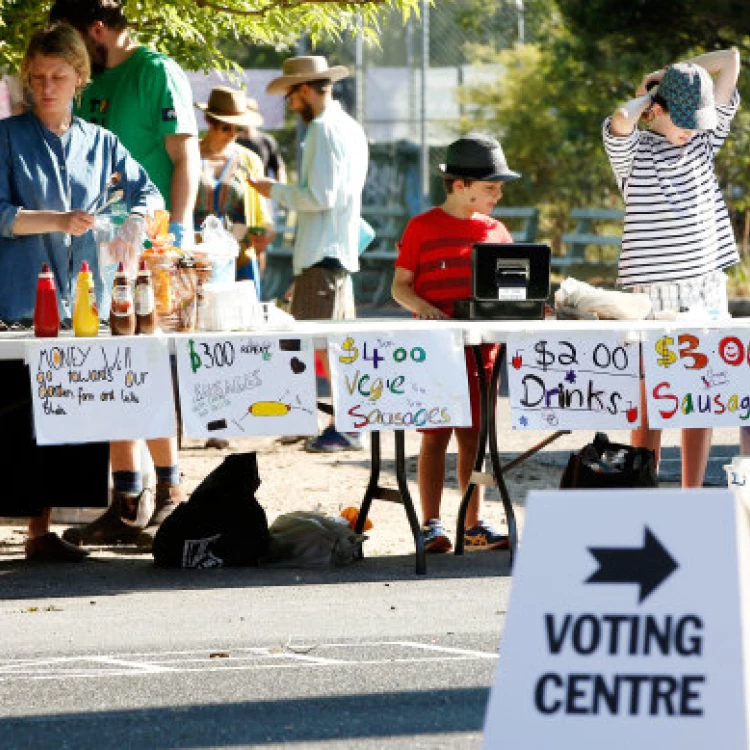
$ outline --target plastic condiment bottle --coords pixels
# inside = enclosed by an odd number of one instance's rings
[[[72,323],[75,337],[89,337],[98,335],[99,327],[98,311],[93,276],[87,261],[83,261],[78,275]]]
[[[136,331],[136,319],[132,287],[124,267],[124,263],[120,262],[114,277],[111,300],[109,323],[112,335],[134,335]]]
[[[34,332],[36,337],[57,337],[59,332],[60,320],[54,276],[48,264],[44,261],[38,279],[34,312]]]
[[[145,261],[141,259],[136,280],[135,293],[135,302],[136,334],[149,334],[153,333],[156,327],[155,295],[152,282],[151,271],[147,266]]]

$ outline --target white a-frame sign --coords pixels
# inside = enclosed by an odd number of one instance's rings
[[[729,490],[693,490],[547,491],[530,493],[524,533],[514,572],[513,586],[496,675],[485,723],[484,748],[575,748],[579,750],[750,748],[748,717],[750,637],[750,530],[746,510]]]

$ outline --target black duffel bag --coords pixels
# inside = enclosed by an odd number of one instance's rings
[[[560,489],[579,488],[645,488],[658,486],[655,452],[645,448],[636,448],[628,445],[611,442],[605,433],[596,433],[594,440],[579,451],[571,455],[562,477],[560,485]]]
[[[266,513],[255,497],[260,482],[255,452],[230,454],[199,484],[188,501],[178,506],[163,522],[155,535],[152,551],[156,565],[163,567],[201,568],[227,566],[256,566],[267,555],[270,538]]]

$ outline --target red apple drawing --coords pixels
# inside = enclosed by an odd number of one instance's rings
[[[517,370],[521,368],[522,364],[522,356],[517,351],[516,354],[512,357],[511,362],[513,368]]]
[[[629,408],[626,412],[626,416],[628,423],[633,423],[637,421],[638,415],[638,406],[634,406]]]

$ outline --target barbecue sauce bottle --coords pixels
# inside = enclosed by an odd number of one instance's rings
[[[134,335],[136,330],[136,318],[134,306],[133,293],[129,278],[124,268],[124,263],[120,262],[114,277],[111,300],[109,323],[111,335]]]
[[[98,335],[99,327],[98,311],[93,276],[87,261],[83,261],[77,279],[77,284],[73,314],[73,328],[75,337],[90,337]]]
[[[151,271],[147,266],[145,261],[141,259],[136,280],[135,291],[135,307],[136,329],[136,334],[149,334],[153,333],[156,327],[155,295],[152,282]]]
[[[54,276],[48,264],[44,261],[38,279],[33,320],[34,326],[34,333],[36,337],[58,337],[60,325],[60,318]]]

